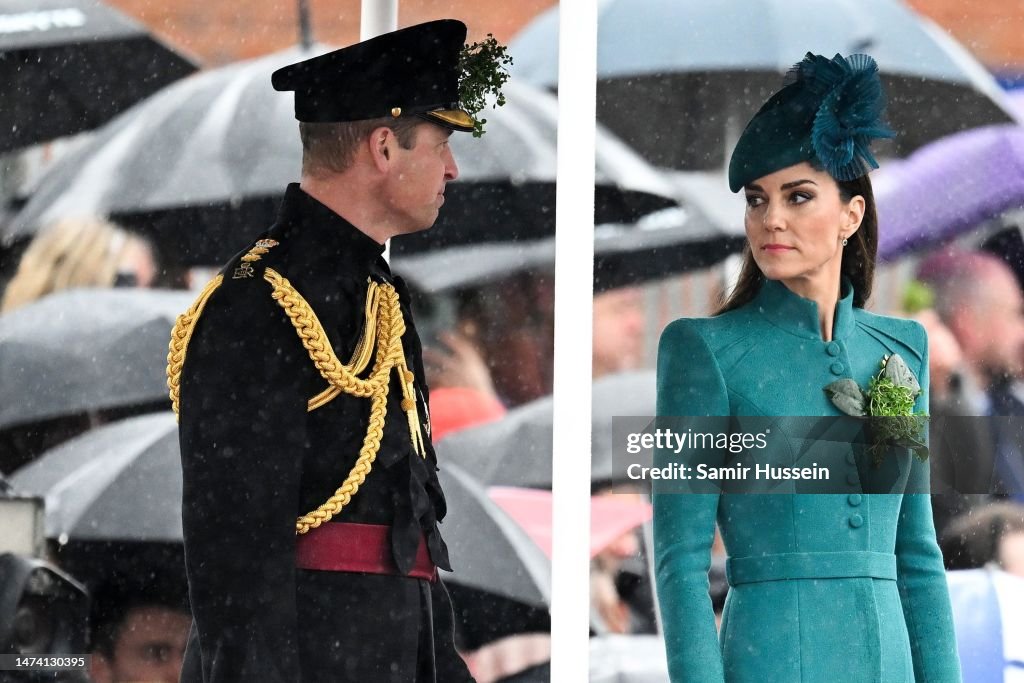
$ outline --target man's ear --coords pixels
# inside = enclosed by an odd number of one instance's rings
[[[392,155],[394,154],[394,149],[397,145],[397,140],[392,130],[388,127],[381,126],[372,131],[367,141],[369,148],[371,159],[379,172],[384,173],[389,169]]]

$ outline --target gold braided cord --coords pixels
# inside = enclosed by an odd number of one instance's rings
[[[360,379],[337,358],[322,326],[315,313],[306,301],[294,288],[288,280],[271,268],[265,268],[264,279],[273,286],[273,297],[286,313],[315,366],[325,380],[331,385],[350,395],[370,398],[388,379],[388,372],[393,364],[380,372],[375,372],[367,379]],[[371,287],[379,287],[385,305],[379,307],[377,331],[377,364],[381,363],[381,356],[401,352],[400,339],[406,328],[399,312],[395,329],[390,331],[393,338],[386,338],[380,324],[381,319],[392,316],[391,308],[398,310],[397,292],[388,284],[379,285],[372,283]]]
[[[368,379],[357,378],[351,368],[340,363],[322,326],[308,303],[282,275],[267,267],[263,278],[273,286],[273,297],[284,310],[317,369],[333,388],[351,395],[371,398],[371,407],[367,430],[357,460],[343,483],[328,500],[313,511],[296,520],[296,534],[303,534],[318,527],[338,514],[357,492],[370,472],[380,447],[386,419],[390,372],[399,368],[403,395],[413,391],[411,375],[406,368],[401,339],[405,329],[397,292],[390,284],[369,283],[375,294],[368,296],[366,312],[376,311],[375,332],[364,333],[367,348],[376,347],[375,363]],[[405,411],[410,415],[410,437],[418,450],[423,447],[418,422],[412,432],[411,417],[416,414],[414,407]],[[365,351],[357,351],[356,356],[367,355]]]
[[[176,322],[172,330],[167,359],[167,383],[173,410],[177,418],[179,413],[180,397],[180,379],[187,347],[199,317],[209,298],[212,294],[221,284],[223,280],[223,275],[218,275],[207,284],[189,309],[177,317]]]
[[[364,315],[363,331],[360,336],[350,361],[346,366],[353,375],[361,375],[369,363],[374,350],[380,297],[378,284],[369,279]],[[330,402],[341,393],[341,389],[333,385],[330,386],[307,402],[307,412],[315,410]]]

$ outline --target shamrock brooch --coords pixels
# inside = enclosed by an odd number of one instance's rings
[[[914,402],[921,392],[921,387],[917,378],[897,353],[882,358],[880,372],[871,379],[865,392],[853,379],[845,378],[834,382],[824,387],[825,393],[836,407],[845,414],[856,417],[880,418],[869,420],[873,437],[870,449],[875,467],[880,464],[888,447],[901,447],[911,449],[921,462],[928,458],[928,449],[924,437],[927,415],[921,412],[913,413]]]

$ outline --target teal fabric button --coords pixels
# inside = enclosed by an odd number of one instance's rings
[[[855,473],[851,473],[847,475],[846,480],[848,484],[853,485],[859,483],[859,476]]]
[[[858,528],[862,526],[864,521],[862,516],[858,514],[853,514],[849,519],[849,525],[853,528]]]
[[[826,347],[826,350],[829,355],[834,357],[839,355],[840,351],[840,348],[838,344],[834,342],[829,342]]]
[[[848,504],[855,507],[858,506],[862,503],[862,494],[851,494],[848,498]]]
[[[838,361],[832,363],[830,370],[833,374],[838,375],[842,374],[844,370],[844,364]]]

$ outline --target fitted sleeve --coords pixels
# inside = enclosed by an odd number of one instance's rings
[[[655,479],[653,488],[656,582],[671,680],[675,683],[683,682],[720,683],[725,679],[708,580],[719,495],[671,492],[673,484]],[[675,321],[664,331],[659,344],[657,378],[657,410],[660,427],[666,417],[721,416],[721,420],[700,420],[702,431],[709,427],[724,430],[728,428],[729,404],[725,382],[714,355],[692,320]],[[655,467],[688,460],[713,464],[719,456],[711,452],[658,450],[655,454]],[[686,420],[667,421],[678,428],[686,424]]]
[[[897,529],[896,547],[898,587],[910,640],[915,678],[919,683],[960,683],[961,675],[945,571],[933,524],[930,495],[926,493],[904,494]],[[913,322],[915,336],[913,346],[923,350],[919,373],[921,392],[914,410],[927,412],[929,388],[927,338],[922,326]],[[909,490],[928,491],[929,464],[912,457]]]
[[[199,319],[187,351],[182,375],[180,429],[183,482],[182,518],[185,554],[193,614],[202,660],[202,679],[205,683],[236,681],[300,681],[295,590],[295,529],[305,436],[306,393],[301,385],[303,348],[262,279],[225,283],[216,291]]]

